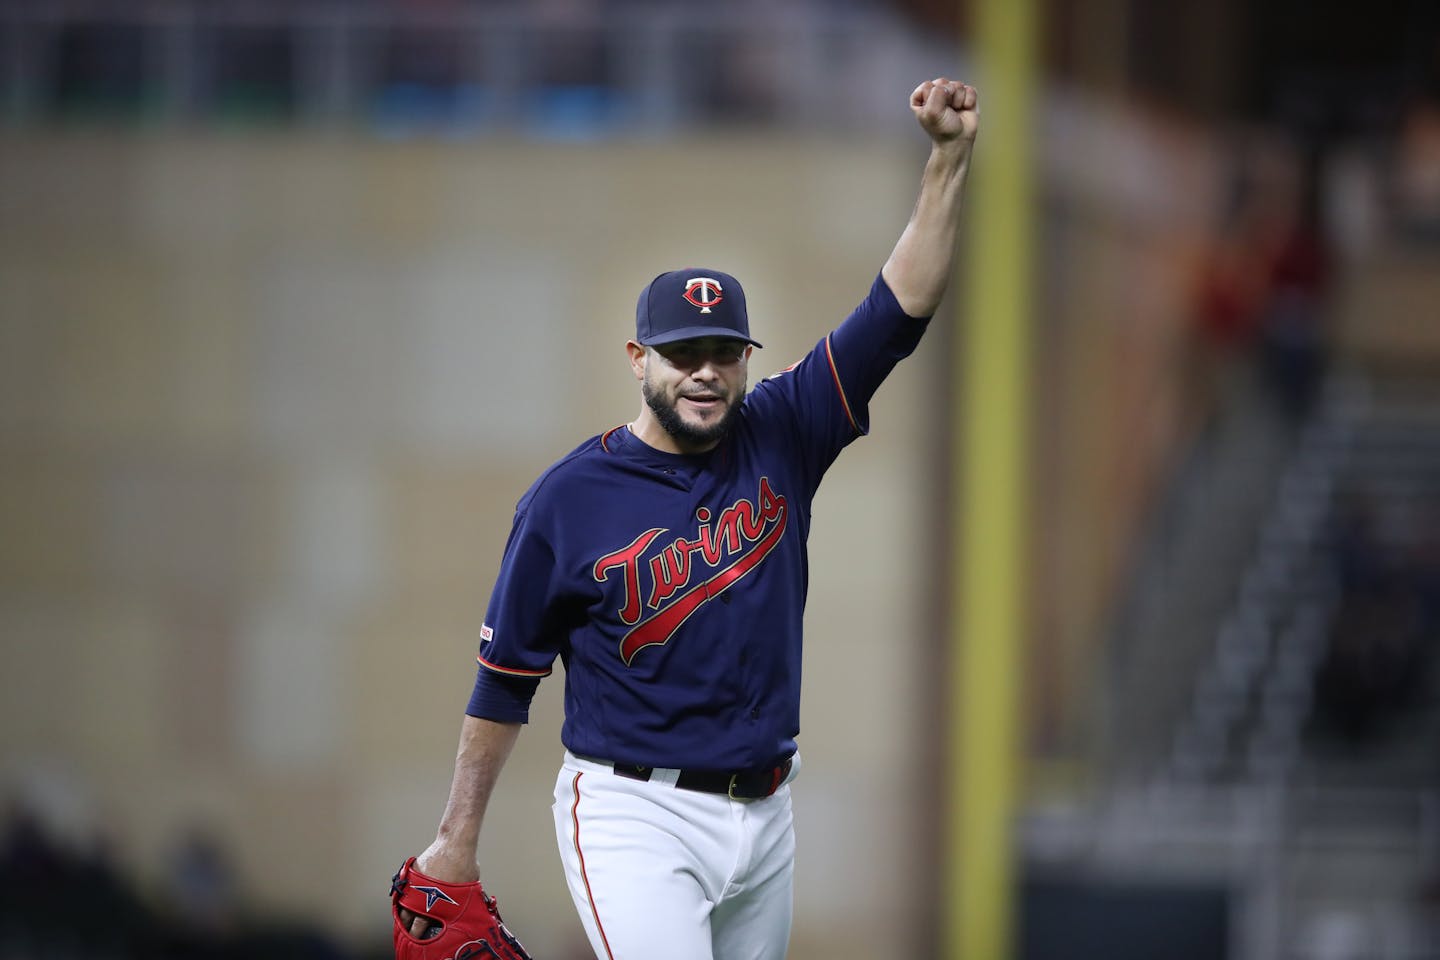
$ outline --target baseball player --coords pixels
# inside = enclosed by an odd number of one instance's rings
[[[961,201],[978,120],[976,91],[966,84],[939,77],[914,89],[909,106],[932,142],[913,214],[862,304],[802,360],[745,392],[752,348],[745,293],[734,276],[706,267],[662,273],[643,289],[637,305],[635,337],[625,345],[643,400],[636,418],[588,440],[549,468],[520,499],[480,636],[477,679],[465,716],[450,795],[434,842],[414,862],[426,892],[478,880],[477,843],[488,800],[519,733],[536,687],[559,656],[566,668],[563,766],[557,779],[553,812],[567,882],[593,950],[602,960],[776,960],[785,956],[791,924],[794,843],[789,785],[797,775],[802,626],[811,502],[823,475],[842,449],[868,429],[868,401],[896,363],[914,350],[946,287],[956,246]],[[397,943],[423,942],[440,921],[396,902]]]

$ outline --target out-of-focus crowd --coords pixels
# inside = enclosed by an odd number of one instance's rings
[[[63,839],[41,817],[21,806],[15,806],[0,827],[0,960],[303,960],[371,960],[385,953],[361,954],[349,949],[323,931],[302,923],[276,920],[246,910],[223,850],[217,842],[200,831],[186,837],[178,845],[156,890],[147,889],[120,868],[103,843],[74,844]]]

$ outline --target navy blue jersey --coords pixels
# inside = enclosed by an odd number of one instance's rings
[[[535,688],[559,655],[566,669],[564,745],[576,754],[638,765],[726,770],[762,766],[794,751],[799,725],[802,623],[808,572],[807,547],[812,499],[826,470],[845,446],[868,429],[868,401],[895,363],[914,351],[926,322],[905,315],[882,278],[877,278],[865,302],[797,364],[757,384],[746,396],[729,433],[715,449],[700,455],[667,454],[647,446],[622,426],[586,441],[546,471],[521,498],[482,630],[477,679],[468,714],[504,722],[525,722]]]

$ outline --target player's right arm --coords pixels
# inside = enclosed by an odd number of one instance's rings
[[[427,875],[449,882],[470,882],[479,879],[477,848],[483,818],[498,777],[516,742],[522,725],[518,723],[503,723],[467,715],[464,719],[450,792],[435,840],[417,859],[416,868]],[[402,909],[399,915],[414,937],[421,938],[430,924],[428,920]]]
[[[911,95],[910,106],[919,123],[932,140],[932,148],[923,173],[920,192],[912,214],[881,274],[904,311],[911,316],[933,316],[948,285],[958,244],[962,202],[978,125],[978,95],[973,87],[941,77],[921,84]]]
[[[775,390],[757,388],[746,401],[756,410],[772,394],[794,413],[794,442],[799,444],[811,483],[815,485],[845,444],[868,432],[868,403],[895,364],[913,351],[946,290],[958,241],[962,201],[972,148],[978,129],[978,96],[973,87],[941,77],[918,86],[911,95],[910,108],[932,143],[914,210],[866,300],[804,360],[765,382]]]

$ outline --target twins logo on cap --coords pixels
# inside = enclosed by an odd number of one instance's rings
[[[701,308],[700,313],[709,314],[712,306],[717,305],[723,301],[723,289],[717,280],[707,277],[696,277],[688,280],[683,293],[684,298],[693,305]]]
[[[749,334],[745,290],[732,274],[702,266],[692,266],[660,274],[641,290],[636,307],[636,342],[646,346],[658,346],[683,340],[710,337],[742,340],[754,346],[761,346]]]

